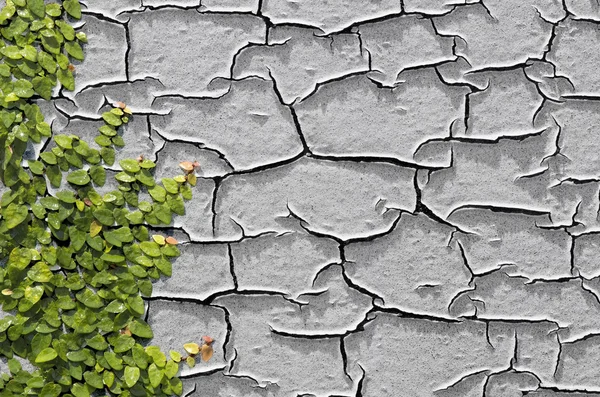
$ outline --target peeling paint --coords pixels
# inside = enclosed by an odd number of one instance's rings
[[[598,361],[600,354],[600,171],[598,164],[600,83],[598,75],[600,4],[592,0],[369,0],[365,2],[272,0],[85,0],[83,27],[90,39],[85,62],[76,66],[79,84],[77,92],[56,91],[51,103],[39,103],[54,130],[88,136],[98,127],[98,114],[109,102],[124,101],[136,115],[124,134],[127,150],[117,153],[117,159],[142,155],[157,160],[156,177],[172,176],[181,160],[199,160],[198,184],[185,212],[167,231],[181,242],[182,255],[173,265],[173,278],[158,280],[148,302],[148,320],[155,330],[155,342],[165,350],[208,333],[216,339],[214,360],[183,373],[185,396],[282,397],[314,396],[561,397],[600,396]],[[52,149],[41,144],[32,153]]]

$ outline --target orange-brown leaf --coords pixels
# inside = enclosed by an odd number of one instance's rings
[[[194,165],[192,162],[188,161],[184,161],[179,163],[179,167],[183,170],[187,172],[192,172],[194,169]]]
[[[206,344],[202,346],[201,352],[202,356],[202,360],[205,362],[208,362],[213,355],[214,351],[211,345],[208,345]]]
[[[178,243],[178,241],[173,237],[167,237],[165,240],[166,243],[170,245],[177,245]]]

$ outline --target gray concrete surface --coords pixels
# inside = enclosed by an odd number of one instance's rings
[[[593,0],[320,0],[85,0],[84,27],[90,39],[85,63],[77,66],[78,87],[76,93],[62,93],[44,109],[55,129],[90,135],[107,100],[126,102],[137,114],[125,134],[129,147],[118,156],[157,158],[159,176],[174,174],[179,160],[200,161],[200,179],[186,216],[177,218],[171,231],[182,241],[182,255],[174,264],[172,278],[157,282],[147,316],[156,333],[156,343],[167,349],[209,334],[216,339],[214,360],[183,372],[186,396],[277,397],[316,396],[569,397],[600,396],[600,72],[600,4]]]

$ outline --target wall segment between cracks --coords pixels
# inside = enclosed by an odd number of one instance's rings
[[[184,373],[187,396],[442,396],[535,397],[600,396],[600,199],[599,133],[600,119],[600,6],[593,0],[364,0],[203,0],[87,0],[83,19],[90,42],[85,63],[77,65],[78,91],[63,92],[50,103],[41,103],[55,130],[91,135],[107,102],[124,101],[138,114],[123,136],[129,142],[120,158],[144,155],[158,160],[157,177],[171,175],[180,160],[199,160],[202,177],[184,216],[173,225],[177,240],[185,241],[172,278],[159,281],[149,302],[148,320],[156,332],[155,343],[167,350],[207,333],[217,339],[215,359]]]

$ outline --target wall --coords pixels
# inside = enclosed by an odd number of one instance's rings
[[[121,158],[142,155],[158,160],[157,176],[175,175],[179,160],[199,160],[201,178],[185,216],[177,219],[172,232],[184,244],[172,278],[158,282],[149,305],[149,321],[156,331],[155,342],[167,350],[209,334],[217,340],[215,358],[184,373],[187,396],[577,396],[600,395],[600,236],[599,210],[600,42],[600,7],[594,0],[464,0],[203,0],[98,0],[88,0],[84,20],[89,38],[86,61],[77,67],[78,90],[43,105],[56,130],[91,136],[99,124],[98,115],[107,102],[124,101],[138,114],[124,135],[128,145]]]

